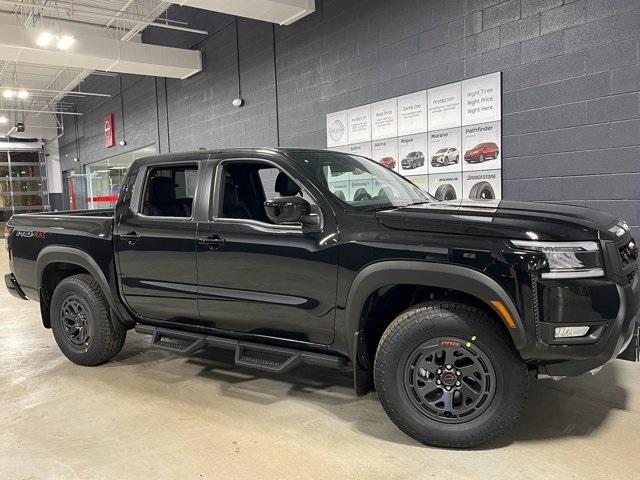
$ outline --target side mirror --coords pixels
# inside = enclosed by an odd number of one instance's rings
[[[314,221],[315,215],[311,215],[311,206],[308,201],[300,197],[294,196],[282,197],[269,200],[264,203],[265,211],[268,218],[274,223],[279,225],[296,223],[309,224],[318,224],[318,220]]]

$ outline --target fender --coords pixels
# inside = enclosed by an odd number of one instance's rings
[[[119,312],[108,282],[104,274],[93,258],[86,252],[77,248],[61,246],[47,246],[39,254],[36,263],[36,276],[35,280],[36,290],[39,296],[41,287],[43,274],[46,267],[53,263],[62,262],[80,266],[89,272],[96,280],[106,300],[113,311]]]
[[[362,329],[361,320],[361,313],[366,301],[370,294],[381,287],[400,284],[412,284],[457,290],[473,296],[482,301],[492,308],[501,320],[504,316],[491,302],[497,300],[501,301],[515,322],[515,328],[507,328],[510,334],[515,346],[519,350],[525,346],[526,341],[524,323],[513,301],[503,288],[494,280],[488,276],[476,270],[462,266],[416,261],[384,261],[372,264],[362,269],[356,276],[348,294],[345,314],[347,339],[356,335],[356,341],[347,345],[349,358],[355,359],[357,350],[357,334]]]

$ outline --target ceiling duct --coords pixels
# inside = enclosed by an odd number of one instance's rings
[[[75,26],[70,22],[53,22],[35,29],[25,27],[14,22],[8,23],[4,14],[0,19],[0,60],[57,67],[64,67],[122,73],[184,79],[200,71],[202,67],[201,53],[198,51],[145,44],[135,41],[123,41],[114,37],[112,33],[98,26]],[[39,45],[38,39],[44,32],[52,37],[64,35],[73,39],[72,43],[63,50],[58,47],[55,40],[45,46]]]
[[[180,1],[162,0],[170,3],[223,13],[231,15],[259,20],[282,25],[288,25],[315,11],[315,0],[184,0]]]

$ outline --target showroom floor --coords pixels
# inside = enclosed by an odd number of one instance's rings
[[[3,479],[80,479],[347,478],[483,478],[504,479],[559,478],[634,478],[640,466],[637,441],[640,422],[640,366],[616,360],[597,375],[558,382],[548,381],[535,383],[519,429],[492,445],[474,451],[455,451],[422,447],[399,431],[387,418],[373,393],[359,399],[351,393],[349,376],[318,369],[299,370],[283,378],[232,367],[228,355],[211,354],[196,358],[186,358],[150,349],[144,336],[131,332],[124,349],[116,359],[103,367],[85,368],[73,365],[59,353],[50,331],[41,327],[37,303],[16,300],[0,288],[0,469]],[[9,271],[4,246],[0,240],[0,274]]]

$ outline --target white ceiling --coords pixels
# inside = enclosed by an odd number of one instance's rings
[[[118,72],[179,78],[184,78],[200,70],[200,53],[196,51],[140,44],[141,32],[150,25],[167,30],[179,30],[206,35],[208,32],[191,28],[185,23],[168,19],[165,12],[172,3],[194,7],[281,24],[288,24],[314,11],[314,0],[40,0],[0,0],[0,115],[10,119],[7,125],[0,125],[0,136],[5,136],[15,122],[24,121],[28,130],[21,137],[55,138],[61,115],[73,114],[72,96],[109,96],[99,92],[86,92],[82,90],[82,81],[92,74],[114,75]],[[53,47],[43,48],[35,44],[38,33],[44,29],[60,35],[70,33],[76,40],[68,51],[62,52]],[[26,99],[3,98],[2,93],[7,89],[25,89],[30,93]]]

